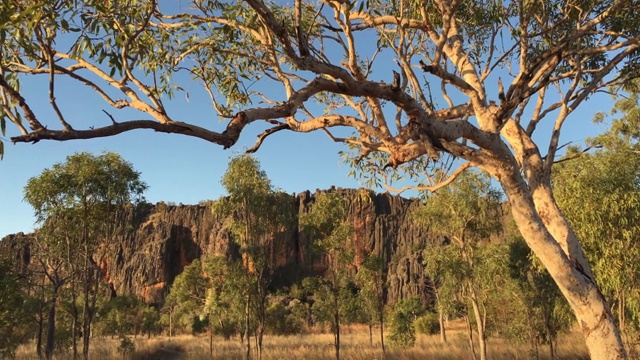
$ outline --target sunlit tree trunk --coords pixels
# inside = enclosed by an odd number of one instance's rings
[[[440,335],[440,339],[442,343],[446,343],[447,342],[445,325],[444,316],[442,309],[439,308],[438,311],[439,325]]]
[[[478,301],[475,291],[472,284],[468,284],[470,291],[470,300],[476,321],[476,325],[478,333],[479,348],[480,354],[480,360],[487,360],[486,352],[486,345],[485,324],[482,316],[480,312]]]
[[[626,359],[626,352],[617,326],[610,310],[594,279],[590,268],[575,235],[562,215],[549,191],[536,191],[536,202],[529,188],[536,185],[532,180],[527,184],[517,170],[504,167],[499,170],[495,168],[488,170],[493,172],[501,184],[509,200],[515,221],[524,239],[548,271],[569,303],[575,314],[584,337],[592,359]]]
[[[473,360],[477,360],[477,356],[475,351],[475,347],[473,339],[473,332],[471,324],[469,315],[465,315],[466,324],[468,339],[469,345]]]

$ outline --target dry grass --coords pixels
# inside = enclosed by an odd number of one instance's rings
[[[204,336],[197,337],[186,335],[171,337],[141,338],[133,339],[136,351],[123,358],[135,360],[147,360],[210,359],[208,338]],[[263,350],[263,360],[303,359],[308,360],[334,359],[333,338],[332,334],[309,334],[289,336],[265,336]],[[443,360],[472,359],[468,344],[463,333],[458,330],[453,330],[448,333],[449,341],[445,344],[440,343],[438,336],[419,335],[414,347],[406,349],[388,349],[384,360],[409,360],[426,359]],[[368,330],[364,327],[350,327],[342,337],[341,358],[351,360],[368,360],[383,359],[379,341],[374,338],[373,347],[369,343]],[[499,338],[493,338],[488,340],[488,359],[535,359],[530,347],[510,344]],[[562,335],[558,341],[558,351],[559,359],[588,359],[587,351],[581,336],[577,333]],[[214,359],[222,359],[226,360],[243,359],[245,347],[236,339],[227,341],[217,337],[214,340]],[[123,359],[122,355],[118,353],[117,348],[119,343],[118,339],[93,339],[92,344],[91,359]],[[36,359],[33,346],[21,348],[17,357],[18,360]],[[540,359],[548,359],[548,347],[544,346],[539,349]],[[56,359],[69,359],[69,354],[61,354]]]

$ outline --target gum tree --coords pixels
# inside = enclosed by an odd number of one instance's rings
[[[74,335],[73,340],[74,359],[77,354],[76,335],[77,328],[76,321],[80,324],[83,343],[83,358],[88,359],[92,323],[96,312],[96,302],[102,275],[98,262],[93,256],[101,243],[107,242],[122,228],[117,218],[124,206],[141,199],[146,184],[139,179],[139,173],[134,170],[130,164],[114,153],[107,153],[97,156],[84,152],[68,156],[65,162],[56,164],[38,176],[30,179],[24,189],[25,199],[34,209],[37,221],[40,226],[38,233],[38,241],[44,242],[56,259],[55,266],[42,264],[44,268],[58,268],[63,266],[69,275],[67,279],[58,278],[58,270],[47,273],[49,280],[56,289],[68,283]],[[54,316],[57,289],[54,294],[52,307]]]
[[[284,233],[291,230],[293,217],[291,198],[288,194],[275,189],[267,175],[261,168],[259,163],[254,157],[245,154],[232,158],[221,182],[228,194],[214,203],[213,212],[220,214],[226,214],[230,220],[230,227],[236,243],[240,246],[245,283],[245,332],[247,344],[245,356],[248,360],[251,356],[250,340],[250,327],[251,310],[254,310],[256,320],[255,329],[256,350],[258,359],[262,359],[262,342],[267,320],[267,300],[268,290],[278,265],[278,261],[284,245]]]
[[[501,197],[499,192],[491,187],[488,176],[484,173],[468,171],[460,176],[449,186],[427,197],[425,203],[413,210],[412,216],[416,224],[428,227],[432,233],[445,237],[452,243],[440,249],[433,247],[427,250],[434,253],[425,255],[425,270],[436,284],[437,307],[442,321],[443,312],[449,299],[444,299],[437,297],[451,291],[451,285],[470,304],[477,327],[480,351],[480,359],[486,360],[486,300],[492,280],[495,276],[486,275],[496,273],[485,263],[494,261],[487,258],[488,246],[480,247],[479,243],[487,243],[490,236],[501,230]],[[469,342],[473,352],[473,341]]]
[[[340,360],[341,332],[341,325],[347,321],[350,313],[349,306],[353,299],[353,294],[349,276],[349,271],[354,259],[354,252],[349,243],[353,232],[353,228],[346,219],[348,209],[346,201],[336,192],[318,193],[308,212],[300,216],[300,224],[305,232],[311,237],[315,252],[321,256],[325,265],[324,275],[322,277],[306,279],[306,287],[313,290],[315,303],[314,307],[321,318],[329,323],[334,336],[335,359]]]
[[[10,124],[11,142],[84,139],[111,136],[136,129],[149,129],[199,138],[228,148],[234,144],[245,127],[260,123],[269,125],[249,151],[256,151],[265,140],[280,132],[326,131],[330,139],[350,146],[348,161],[364,176],[391,187],[404,174],[413,187],[434,190],[447,184],[467,167],[480,167],[499,182],[510,203],[521,235],[552,276],[574,311],[593,358],[626,358],[616,323],[598,287],[576,235],[556,203],[551,187],[551,170],[560,149],[562,128],[572,113],[596,91],[622,84],[638,74],[639,27],[635,15],[640,8],[636,0],[520,0],[512,1],[443,0],[353,1],[337,0],[285,2],[194,0],[176,8],[153,0],[81,1],[7,0],[0,5],[0,103],[2,124]],[[195,79],[211,97],[211,111],[227,121],[224,130],[201,125],[179,113],[170,113],[164,105],[181,89],[192,90]],[[99,95],[105,102],[107,125],[101,125],[93,119],[75,123],[65,112],[64,99],[57,97],[60,78]],[[21,82],[28,77],[42,77],[51,110],[36,113],[32,105],[42,97],[22,91]],[[353,131],[350,136],[335,132],[334,127],[347,127]],[[450,171],[436,172],[447,176],[432,176],[437,167]]]

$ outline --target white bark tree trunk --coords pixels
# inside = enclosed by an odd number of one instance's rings
[[[575,235],[553,200],[550,191],[537,191],[534,198],[528,186],[517,171],[503,166],[499,168],[487,168],[500,182],[509,200],[515,221],[524,239],[549,272],[574,311],[587,345],[591,359],[626,359],[626,352],[612,314],[603,296],[594,280],[593,275]]]

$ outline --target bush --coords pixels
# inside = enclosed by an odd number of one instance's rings
[[[124,335],[120,335],[119,339],[120,341],[118,348],[118,353],[121,354],[123,359],[127,357],[127,355],[132,354],[135,350],[135,346],[133,342],[130,337]]]
[[[415,328],[418,333],[430,335],[438,334],[440,330],[438,314],[436,313],[428,313],[416,319],[414,324]]]
[[[269,332],[275,335],[283,335],[298,334],[301,332],[304,325],[304,319],[300,318],[297,312],[292,311],[292,309],[285,306],[280,303],[272,303],[267,310],[267,328]]]
[[[193,320],[191,326],[193,336],[194,335],[204,333],[207,331],[209,324],[208,318],[201,319],[200,317],[194,315]]]
[[[404,299],[395,304],[390,319],[390,334],[389,339],[392,346],[401,347],[410,347],[414,345],[416,340],[416,331],[414,325],[414,320],[424,313],[424,308],[420,302],[420,300],[414,297]]]

